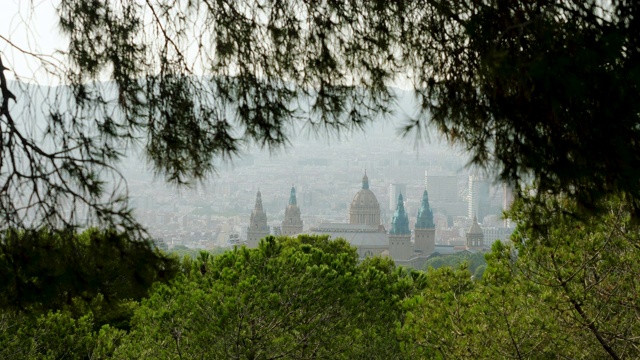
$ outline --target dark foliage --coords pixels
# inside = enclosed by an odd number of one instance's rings
[[[114,304],[122,300],[136,300],[144,297],[152,283],[156,281],[167,281],[177,274],[178,265],[176,261],[159,253],[147,242],[133,241],[127,235],[113,231],[89,230],[80,235],[71,232],[39,231],[16,231],[10,230],[3,233],[0,245],[0,308],[30,309],[40,311],[51,309],[60,309],[80,299],[90,302],[98,296],[108,304]]]

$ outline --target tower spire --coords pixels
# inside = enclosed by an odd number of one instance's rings
[[[368,178],[366,172],[366,168],[364,174],[362,181],[362,189],[369,189],[369,183]]]
[[[403,202],[404,203],[402,194],[400,193],[398,197],[398,201],[396,210],[392,219],[390,234],[395,235],[400,235],[411,234],[409,227],[408,217],[405,211]]]
[[[260,190],[258,190],[256,196],[256,200],[255,205],[250,217],[249,226],[247,229],[247,247],[254,248],[258,247],[259,241],[270,233],[269,227],[267,224],[267,217],[263,207]]]
[[[254,206],[254,210],[257,211],[262,212],[263,210],[263,206],[262,204],[261,193],[259,189],[257,192],[255,205]]]
[[[430,207],[428,197],[428,193],[426,188],[423,193],[422,201],[421,206],[418,212],[416,226],[416,228],[426,229],[431,228],[436,228],[433,219],[433,213]]]
[[[297,205],[297,202],[295,188],[292,184],[292,187],[290,193],[289,201],[289,205]]]
[[[423,195],[420,209],[419,209],[415,226],[415,244],[416,250],[420,251],[425,256],[435,252],[435,233],[436,231],[433,219],[433,212],[429,205],[428,192],[425,188]]]
[[[282,230],[282,235],[289,236],[297,235],[303,231],[303,222],[301,219],[301,214],[300,209],[297,205],[296,195],[295,191],[295,187],[292,185],[290,193],[289,203],[285,210],[285,217],[282,223],[281,232]]]

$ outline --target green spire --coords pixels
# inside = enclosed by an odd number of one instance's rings
[[[297,205],[296,195],[295,191],[295,187],[293,185],[290,192],[289,205]]]
[[[398,201],[397,208],[392,219],[390,234],[395,235],[403,235],[412,234],[409,228],[409,224],[408,217],[405,211],[403,203],[403,198],[401,192],[398,197]]]
[[[416,225],[415,227],[420,229],[424,229],[435,228],[435,225],[433,219],[433,213],[430,207],[428,199],[428,194],[427,190],[424,190],[423,195],[421,206],[418,212]]]

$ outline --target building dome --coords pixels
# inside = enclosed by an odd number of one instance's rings
[[[474,216],[472,224],[468,232],[468,234],[479,235],[479,234],[483,234],[483,232],[480,226],[477,221],[477,217]]]
[[[369,209],[376,208],[379,213],[379,204],[375,195],[371,190],[367,189],[361,189],[354,197],[351,204],[351,209]]]
[[[374,193],[369,188],[368,178],[365,171],[362,182],[362,189],[357,192],[352,201],[350,208],[350,224],[362,224],[371,225],[376,227],[380,225],[380,205]]]

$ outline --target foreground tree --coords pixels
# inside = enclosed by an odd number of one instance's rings
[[[475,253],[464,252],[460,253],[442,256],[442,255],[431,256],[425,263],[424,268],[426,270],[430,268],[437,269],[441,267],[459,268],[464,265],[473,275],[480,268],[480,272],[484,270],[480,267],[486,266],[486,262],[484,253],[480,252]]]
[[[441,268],[427,272],[426,286],[422,293],[404,301],[408,313],[400,332],[406,344],[405,349],[415,355],[430,358],[577,358],[581,359],[602,358],[622,359],[640,356],[638,340],[640,329],[637,321],[640,304],[638,296],[638,225],[633,222],[624,199],[609,198],[602,206],[609,212],[587,223],[574,216],[576,203],[568,198],[545,196],[545,207],[531,201],[519,200],[510,215],[519,222],[512,247],[496,243],[487,258],[487,267],[481,281],[472,281],[470,273],[465,269]],[[537,227],[544,222],[544,233]],[[532,211],[538,217],[530,218]]]
[[[413,86],[421,111],[405,128],[424,134],[426,124],[434,124],[449,140],[460,143],[473,154],[471,162],[496,173],[501,179],[516,185],[521,179],[534,179],[540,190],[572,194],[585,209],[592,210],[602,196],[618,192],[628,195],[632,208],[639,208],[638,87],[640,80],[638,3],[626,1],[566,0],[524,2],[431,0],[404,2],[267,0],[243,1],[93,1],[63,0],[57,6],[61,31],[69,46],[54,54],[38,54],[2,35],[5,51],[35,59],[55,78],[65,85],[45,91],[22,82],[7,82],[5,74],[12,64],[0,63],[0,124],[2,131],[0,214],[5,218],[4,226],[61,225],[89,221],[99,224],[116,224],[130,230],[139,228],[127,210],[126,191],[105,186],[108,173],[117,180],[116,162],[132,142],[141,141],[154,169],[172,183],[182,184],[201,179],[215,169],[212,159],[230,159],[249,141],[271,149],[286,144],[291,131],[306,124],[311,131],[355,129],[391,111],[396,93],[387,86],[396,83]],[[46,121],[38,132],[29,125]]]
[[[70,231],[39,230],[35,231],[7,231],[1,235],[0,250],[0,286],[3,290],[0,294],[0,308],[40,312],[68,307],[77,300],[82,299],[91,304],[98,296],[100,300],[96,305],[117,307],[122,300],[137,300],[145,296],[152,283],[158,281],[165,282],[174,277],[178,270],[176,260],[154,251],[150,244],[140,241],[132,241],[130,235],[109,230],[103,231],[91,229],[80,234]]]
[[[513,212],[514,219],[520,222],[518,233],[513,237],[519,258],[518,265],[523,276],[530,282],[551,291],[548,295],[553,304],[551,310],[555,312],[560,326],[568,333],[572,333],[577,346],[589,357],[610,357],[614,359],[633,358],[640,355],[640,326],[637,320],[640,315],[640,299],[638,295],[640,267],[637,262],[640,252],[638,245],[640,230],[629,212],[626,198],[609,198],[602,205],[607,213],[587,223],[573,217],[575,203],[572,199],[545,197],[545,206],[534,206],[529,202],[523,201],[517,202]],[[533,214],[538,221],[527,220]]]
[[[185,358],[304,359],[331,358],[335,359],[368,358],[392,359],[401,357],[401,350],[395,336],[395,328],[402,320],[400,301],[414,291],[414,280],[409,274],[395,268],[390,260],[374,259],[358,265],[356,251],[343,240],[330,240],[326,237],[301,236],[294,239],[268,237],[262,241],[258,249],[237,249],[211,259],[204,255],[192,263],[185,263],[185,274],[170,285],[157,286],[148,299],[144,300],[134,316],[131,334],[116,352],[116,356],[124,358]]]
[[[215,257],[203,251],[195,260],[185,256],[178,276],[173,282],[155,285],[147,299],[127,303],[132,319],[129,327],[122,327],[120,319],[101,315],[100,302],[95,301],[88,306],[78,297],[60,310],[37,313],[4,309],[0,311],[0,355],[6,358],[82,358],[87,357],[142,358],[366,358],[419,358],[432,359],[465,358],[491,359],[500,358],[530,359],[551,358],[638,358],[638,319],[637,272],[637,227],[619,199],[612,199],[607,205],[612,212],[589,225],[571,216],[573,203],[547,197],[548,210],[536,209],[550,221],[546,236],[530,229],[535,222],[521,221],[513,247],[496,243],[487,258],[487,267],[481,279],[474,279],[468,269],[444,267],[421,273],[396,268],[389,259],[373,258],[357,264],[357,253],[342,240],[304,236],[294,239],[269,237],[256,249],[240,248]],[[516,218],[528,213],[531,202],[517,202],[512,215]]]
[[[96,322],[91,311],[75,316],[67,310],[59,311],[48,311],[41,314],[33,315],[2,309],[0,313],[0,356],[5,359],[107,359],[112,357],[114,350],[118,347],[127,332],[108,325],[99,326],[96,330]]]

